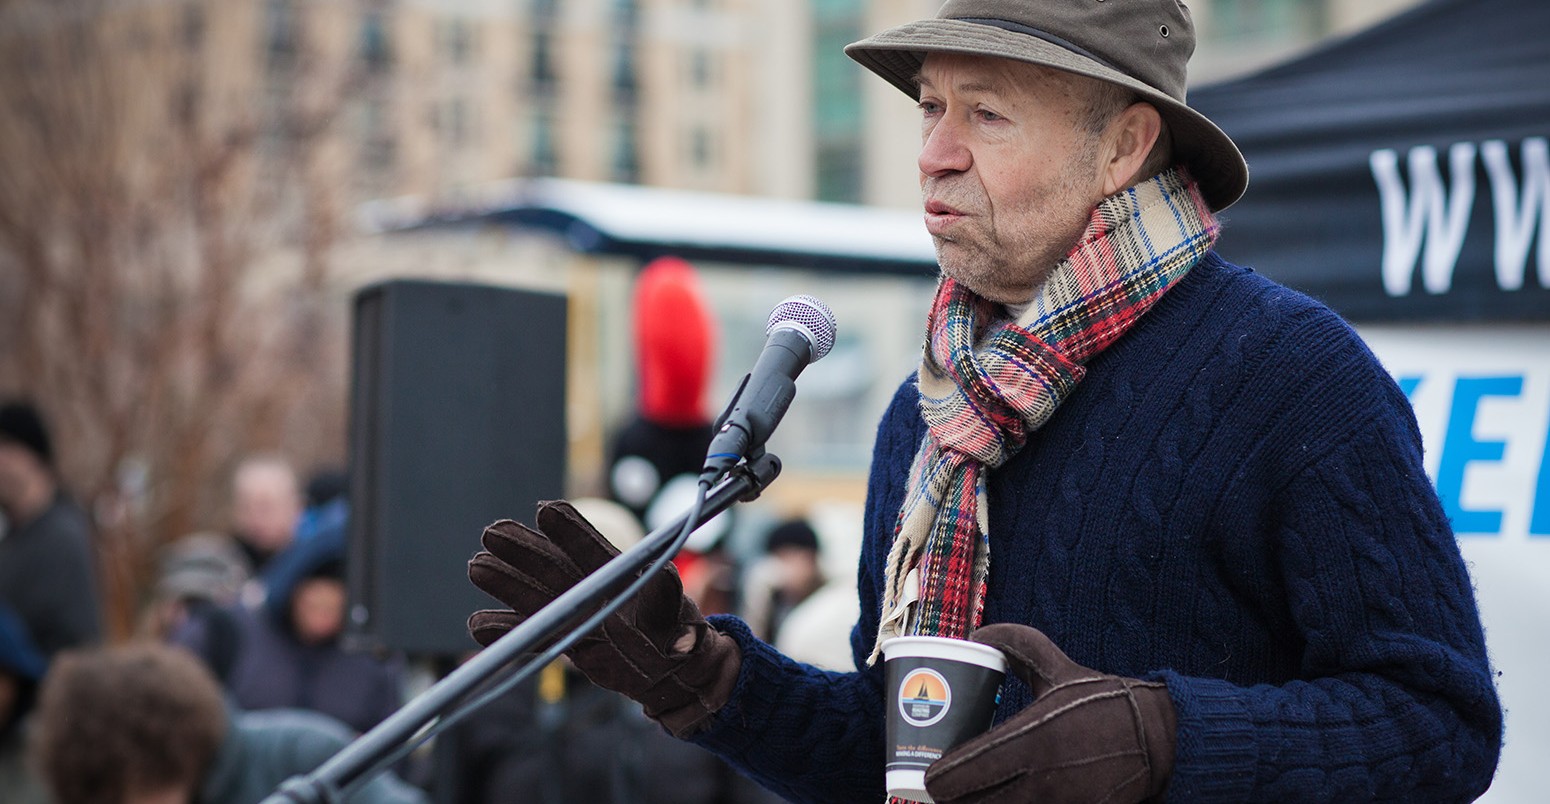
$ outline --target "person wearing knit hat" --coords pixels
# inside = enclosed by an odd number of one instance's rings
[[[7,525],[0,543],[0,603],[11,606],[22,619],[45,656],[64,648],[96,641],[102,631],[89,518],[60,486],[55,467],[54,442],[42,414],[30,402],[14,400],[0,403],[0,511]]]
[[[28,402],[14,401],[0,405],[0,440],[28,448],[46,466],[53,466],[53,450],[50,436],[39,412]]]
[[[310,708],[334,718],[359,732],[366,732],[393,713],[403,701],[404,667],[402,656],[349,649],[345,638],[348,598],[345,577],[350,522],[342,519],[278,555],[272,564],[268,594],[256,609],[241,605],[227,608],[228,620],[208,616],[190,621],[171,635],[170,640],[202,658],[218,675],[235,703],[245,709]]]
[[[774,643],[788,614],[827,582],[820,565],[820,544],[816,531],[804,518],[793,518],[778,523],[765,535],[764,554],[751,565],[744,574],[740,615],[761,639]]]
[[[54,471],[54,456],[51,436],[40,412],[30,403],[19,399],[0,403],[0,511],[13,526],[23,524],[40,513],[51,503],[57,487]]]
[[[1186,67],[1195,43],[1191,14],[1180,0],[949,0],[934,18],[900,25],[846,47],[846,54],[902,92],[919,109],[921,211],[941,269],[916,373],[900,385],[876,432],[862,540],[854,673],[824,672],[782,656],[733,617],[701,617],[664,573],[570,655],[594,682],[633,695],[668,729],[717,753],[792,801],[882,801],[885,794],[936,803],[1473,799],[1489,787],[1501,748],[1503,717],[1470,579],[1423,461],[1418,429],[1405,396],[1349,326],[1323,305],[1229,262],[1215,250],[1221,218],[1248,185],[1249,166],[1228,135],[1186,103]],[[970,639],[1001,649],[1009,664],[990,730],[938,756],[906,744],[903,767],[889,770],[885,710],[909,692],[887,688],[880,647],[898,635]],[[491,526],[469,570],[474,583],[510,609],[477,612],[469,630],[486,644],[599,563],[596,532],[561,502],[541,507],[536,530]]]

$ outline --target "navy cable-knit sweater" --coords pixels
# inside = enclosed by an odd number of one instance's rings
[[[1172,801],[1469,801],[1488,786],[1497,763],[1503,724],[1470,582],[1438,500],[1423,472],[1420,439],[1408,402],[1352,330],[1327,308],[1212,254],[1164,297],[1128,334],[1089,364],[1085,380],[1020,453],[989,476],[991,573],[984,620],[1037,626],[1078,663],[1106,672],[1166,681],[1179,718],[1176,762],[1166,797]],[[739,620],[718,616],[715,626],[739,640],[744,661],[733,697],[697,741],[793,801],[883,801],[883,702],[880,665],[855,673],[824,672],[793,662],[754,638]],[[914,382],[902,385],[879,426],[869,484],[859,582],[862,613],[851,644],[861,667],[875,639],[885,562],[910,463],[923,433]],[[1002,693],[998,722],[1030,704],[1027,686],[1012,679]]]

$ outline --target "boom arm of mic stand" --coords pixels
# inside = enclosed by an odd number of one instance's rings
[[[357,780],[371,766],[410,740],[419,730],[518,657],[553,637],[581,612],[589,612],[630,577],[661,556],[681,531],[689,515],[685,513],[598,569],[366,733],[357,738],[307,776],[289,779],[260,804],[338,804],[340,791]],[[752,500],[779,475],[780,463],[777,457],[766,452],[737,467],[709,493],[695,527],[738,502]]]

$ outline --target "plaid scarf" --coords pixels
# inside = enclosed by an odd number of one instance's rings
[[[1172,169],[1100,202],[1078,244],[1037,289],[1034,300],[1015,322],[1001,318],[1001,309],[950,278],[942,279],[930,314],[923,360],[918,375],[921,410],[927,429],[912,465],[887,564],[882,621],[869,665],[879,659],[883,640],[905,634],[966,638],[981,622],[990,560],[986,488],[987,472],[1009,460],[1050,417],[1083,377],[1085,363],[1122,335],[1213,246],[1219,228],[1194,183],[1181,169]]]

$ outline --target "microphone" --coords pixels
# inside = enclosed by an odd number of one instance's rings
[[[783,416],[795,395],[794,380],[808,364],[824,357],[834,345],[837,327],[832,311],[820,299],[804,294],[786,298],[772,310],[766,327],[767,341],[751,372],[744,376],[710,444],[701,476],[701,482],[712,482],[733,467],[751,451],[763,445]]]

